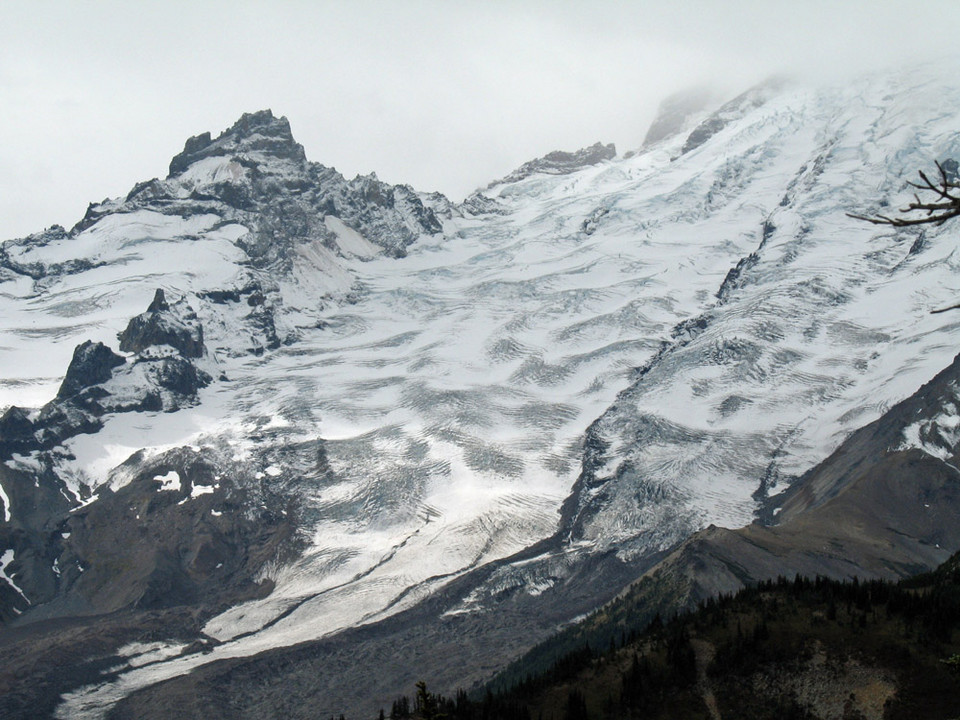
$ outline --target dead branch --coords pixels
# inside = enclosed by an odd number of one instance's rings
[[[940,162],[935,162],[940,176],[938,182],[934,183],[924,171],[919,171],[920,183],[909,182],[909,185],[924,192],[932,192],[937,196],[931,201],[922,201],[918,193],[914,194],[914,201],[899,211],[903,214],[926,213],[919,217],[893,217],[877,214],[871,216],[851,213],[846,213],[849,217],[879,225],[888,225],[896,227],[902,227],[927,224],[940,225],[952,218],[960,216],[960,182],[950,179],[946,171]]]

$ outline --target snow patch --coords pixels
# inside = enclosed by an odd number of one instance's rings
[[[71,509],[70,512],[75,512],[91,504],[99,499],[99,494],[95,493],[90,496],[90,497],[83,501],[77,506]]]
[[[351,256],[363,259],[371,259],[380,253],[380,248],[367,240],[359,233],[344,224],[342,220],[332,215],[327,215],[324,220],[327,228],[334,233],[337,246],[345,256]]]
[[[179,655],[188,647],[188,644],[164,642],[159,641],[150,643],[132,642],[118,649],[116,655],[126,658],[126,666],[134,668],[140,667]]]
[[[12,507],[9,498],[4,489],[2,483],[0,483],[0,501],[2,501],[4,509],[4,522],[10,522],[11,518]]]
[[[181,489],[182,485],[180,474],[175,470],[171,470],[163,475],[156,475],[154,478],[155,481],[161,481],[161,486],[158,491],[178,491]]]
[[[0,558],[0,578],[8,583],[21,597],[25,601],[30,605],[30,601],[15,582],[12,577],[7,574],[7,567],[15,560],[15,552],[11,549],[7,549]]]

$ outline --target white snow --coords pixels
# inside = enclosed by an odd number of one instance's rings
[[[248,231],[237,223],[217,225],[221,218],[211,213],[184,218],[145,210],[109,215],[75,237],[27,247],[6,243],[5,248],[15,260],[25,263],[59,263],[84,260],[94,267],[83,272],[50,277],[38,288],[19,280],[0,284],[0,310],[4,319],[0,332],[0,408],[13,404],[36,408],[54,397],[76,345],[86,340],[99,341],[116,348],[116,334],[134,316],[145,310],[158,286],[176,295],[195,289],[226,288],[247,272],[239,265],[246,257],[234,242]]]
[[[171,470],[163,475],[156,475],[154,478],[155,481],[161,481],[161,486],[158,491],[180,491],[182,484],[180,474],[175,470]]]
[[[13,453],[10,460],[6,461],[6,465],[12,469],[28,472],[42,472],[42,466],[35,453],[25,456],[18,453]]]
[[[240,180],[247,174],[247,170],[241,165],[229,157],[223,156],[214,156],[195,161],[186,169],[178,175],[176,179],[179,184],[186,188],[192,189],[200,189],[213,184]]]
[[[30,605],[30,601],[24,593],[15,582],[11,576],[7,574],[7,567],[15,560],[15,552],[11,549],[6,549],[0,559],[0,579],[4,580],[9,585]]]
[[[2,501],[4,510],[4,522],[10,522],[11,518],[12,507],[9,498],[4,489],[2,483],[0,483],[0,501]]]
[[[381,253],[379,247],[371,243],[356,231],[344,224],[342,220],[332,215],[327,215],[324,220],[327,227],[335,236],[337,246],[344,255],[365,259],[372,258]]]

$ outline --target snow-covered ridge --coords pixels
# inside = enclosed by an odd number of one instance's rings
[[[692,225],[720,235],[752,236],[754,246],[692,320],[676,329],[658,356],[591,430],[591,440],[601,452],[587,465],[576,504],[570,506],[574,535],[593,539],[604,547],[617,543],[625,556],[669,545],[692,530],[710,523],[729,527],[749,522],[757,504],[831,452],[845,436],[912,392],[954,358],[957,319],[929,312],[951,301],[958,283],[953,227],[901,232],[879,229],[845,216],[847,212],[902,200],[906,179],[936,160],[960,155],[954,127],[960,93],[952,84],[925,76],[923,80],[904,76],[876,78],[849,89],[818,92],[787,90],[766,100],[680,160],[662,178],[691,169]]]

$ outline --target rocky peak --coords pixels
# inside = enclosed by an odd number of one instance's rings
[[[680,154],[685,154],[701,146],[726,127],[733,122],[744,117],[751,111],[764,105],[785,86],[787,81],[784,77],[775,76],[749,89],[740,95],[726,103],[705,119],[689,134]]]
[[[187,139],[183,151],[171,160],[169,178],[138,183],[124,199],[92,205],[84,218],[70,233],[81,233],[109,215],[143,209],[184,217],[211,212],[243,225],[250,231],[236,242],[256,267],[277,272],[289,271],[297,256],[295,248],[308,243],[331,243],[333,236],[324,219],[331,214],[385,252],[398,257],[421,235],[442,232],[442,226],[430,205],[450,206],[441,195],[427,203],[409,186],[386,184],[372,174],[347,181],[337,170],[307,160],[302,146],[294,140],[288,120],[267,110],[242,115],[232,126],[215,138],[208,132]],[[40,278],[62,268],[10,260],[0,248],[0,268],[9,267],[18,273]],[[84,267],[63,269],[73,271],[88,269]]]
[[[157,313],[169,310],[169,305],[166,301],[165,294],[162,288],[157,288],[153,299],[147,310],[148,313]]]
[[[189,358],[195,358],[203,356],[203,334],[201,325],[195,313],[183,298],[172,304],[167,303],[163,289],[157,289],[153,299],[146,312],[131,319],[126,329],[119,334],[121,351],[138,353],[152,346],[167,345],[179,351],[182,356]]]
[[[605,145],[597,141],[593,145],[573,152],[561,151],[553,151],[540,158],[527,162],[502,179],[493,183],[489,187],[503,183],[516,182],[537,173],[557,175],[569,174],[581,168],[597,164],[604,161],[613,159],[616,155],[616,149],[613,143]]]
[[[351,187],[356,190],[362,201],[374,205],[385,208],[390,208],[394,207],[394,188],[386,183],[381,182],[375,173],[371,173],[365,176],[358,175],[350,183]]]
[[[99,342],[86,341],[75,348],[74,354],[63,381],[57,394],[57,398],[63,399],[72,397],[85,388],[105,382],[111,377],[113,369],[125,363],[125,359],[115,353],[107,346]]]
[[[209,132],[192,137],[186,141],[183,151],[172,159],[169,170],[170,176],[177,175],[197,161],[208,157],[223,156],[236,156],[242,158],[257,156],[302,162],[306,159],[303,147],[294,140],[287,117],[274,117],[270,109],[250,113],[246,113],[231,127],[223,132],[214,140]]]

